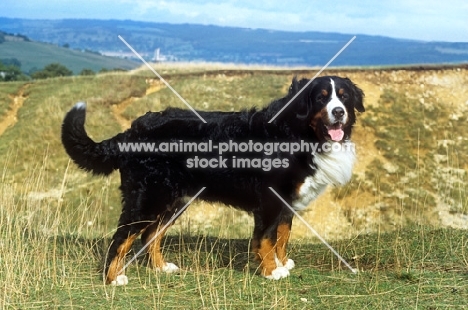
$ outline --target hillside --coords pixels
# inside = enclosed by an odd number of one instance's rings
[[[60,47],[56,45],[38,42],[17,39],[17,37],[10,36],[2,43],[0,43],[0,60],[5,59],[17,59],[21,64],[21,70],[24,72],[29,72],[41,69],[51,63],[61,63],[71,70],[76,74],[80,73],[84,69],[90,69],[97,72],[103,69],[121,69],[128,70],[136,67],[139,63],[129,60],[120,58],[103,56],[98,54],[85,51],[81,51],[68,48]]]
[[[468,165],[468,135],[465,129],[468,106],[468,66],[360,70],[330,69],[324,73],[349,77],[364,90],[367,111],[359,115],[354,137],[358,158],[353,179],[346,187],[330,189],[301,215],[360,273],[352,274],[298,220],[294,222],[290,254],[297,264],[290,277],[279,281],[269,281],[257,275],[257,265],[249,260],[249,239],[252,229],[252,217],[223,206],[196,201],[171,229],[164,242],[163,250],[170,260],[182,267],[180,274],[165,275],[147,267],[147,257],[142,256],[130,265],[127,274],[131,282],[125,287],[104,286],[100,271],[120,214],[119,175],[115,173],[108,177],[96,177],[79,170],[68,158],[60,142],[61,122],[66,112],[78,101],[86,101],[88,105],[86,128],[92,139],[103,140],[127,128],[133,119],[149,110],[159,111],[169,106],[185,108],[183,104],[144,67],[130,72],[56,78],[25,83],[21,82],[0,83],[0,249],[0,308],[25,309],[29,308],[192,309],[274,309],[336,309],[337,305],[345,309],[464,308],[468,297],[467,258],[468,201],[466,189]],[[312,69],[299,70],[186,64],[156,64],[155,69],[196,109],[231,111],[253,106],[261,106],[285,94],[293,76],[310,77],[317,72]],[[142,246],[138,240],[131,255]]]
[[[468,77],[466,67],[434,67],[426,70],[412,69],[360,70],[329,69],[327,73],[345,75],[361,86],[366,94],[367,113],[360,115],[355,135],[359,159],[352,182],[343,188],[332,188],[305,214],[324,235],[334,238],[363,231],[373,231],[378,227],[391,230],[396,225],[403,225],[412,222],[467,228],[468,208],[464,183],[468,166],[467,137],[464,132],[468,95],[465,87]],[[0,85],[0,95],[11,104],[3,104],[0,113],[9,127],[2,136],[0,155],[6,161],[4,165],[9,168],[12,151],[22,163],[11,167],[5,177],[14,181],[25,177],[38,163],[19,159],[35,157],[39,159],[46,151],[48,158],[45,169],[59,172],[46,181],[40,195],[59,192],[57,179],[63,175],[68,159],[59,142],[60,123],[65,112],[77,101],[86,101],[89,105],[87,124],[90,135],[99,140],[109,137],[129,126],[131,120],[149,110],[158,111],[168,106],[185,107],[171,92],[156,80],[144,68],[134,73],[101,75],[94,77],[80,77],[41,81],[25,85],[4,83]],[[196,108],[203,110],[237,110],[244,107],[261,106],[284,94],[293,76],[313,76],[314,70],[276,70],[232,69],[210,67],[157,65],[162,75]],[[63,195],[75,200],[88,188],[82,184],[103,182],[78,171],[72,164],[66,181],[70,188]],[[225,209],[209,209],[214,221],[225,214]],[[109,204],[117,207],[121,203],[117,193],[113,193]],[[204,229],[205,214],[198,225],[196,210],[191,223]],[[293,232],[297,235],[303,235],[307,229],[299,227]],[[117,185],[115,175],[111,184],[114,189]]]
[[[468,43],[426,42],[356,34],[327,33],[317,32],[293,32],[213,26],[207,25],[155,23],[124,20],[88,20],[84,19],[42,20],[0,18],[1,30],[12,33],[21,33],[37,41],[46,42],[61,46],[68,43],[72,48],[93,50],[106,54],[133,57],[131,53],[118,38],[119,34],[148,60],[155,58],[155,49],[160,49],[160,60],[220,62],[226,63],[265,64],[280,66],[323,66],[354,34],[358,37],[349,47],[333,64],[339,66],[360,66],[457,63],[468,62]]]

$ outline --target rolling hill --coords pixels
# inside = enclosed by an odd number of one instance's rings
[[[329,69],[326,74],[335,74],[349,77],[363,89],[366,95],[366,112],[359,116],[359,124],[354,134],[359,161],[356,166],[355,175],[349,184],[342,188],[332,188],[304,215],[312,221],[323,234],[332,238],[355,233],[362,230],[371,231],[378,225],[382,229],[392,229],[395,222],[402,224],[415,221],[467,228],[468,208],[464,184],[468,167],[468,147],[464,130],[467,110],[466,99],[468,95],[465,87],[468,76],[466,66],[425,69],[381,69],[375,70]],[[62,175],[68,159],[60,143],[59,130],[63,115],[77,101],[88,102],[90,111],[86,125],[91,135],[98,140],[105,139],[128,127],[131,121],[148,110],[159,111],[169,106],[185,108],[183,104],[146,69],[129,72],[38,81],[23,86],[19,83],[0,83],[0,93],[6,104],[1,106],[0,117],[9,124],[1,138],[0,157],[8,160],[11,150],[17,149],[24,163],[11,167],[8,175],[17,179],[30,172],[27,159],[47,150],[51,157],[47,169],[60,169]],[[170,65],[158,64],[154,66],[183,97],[197,109],[233,111],[253,106],[261,106],[285,93],[293,76],[313,76],[315,70],[278,70],[230,69],[223,67],[205,67],[192,65],[192,70],[176,68]],[[67,194],[72,198],[81,193],[78,185],[92,180],[74,168],[68,174],[73,176],[70,185],[75,183]],[[57,191],[59,180],[52,178],[44,182],[44,192]],[[121,199],[117,196],[110,200],[112,205],[118,205]],[[21,101],[22,108],[14,108]],[[13,119],[19,120],[16,124],[9,121]],[[194,215],[192,223],[198,223]],[[16,115],[11,115],[12,111],[18,111]],[[293,232],[300,233],[300,228]]]
[[[125,70],[132,69],[140,65],[140,64],[134,61],[126,59],[114,57],[109,57],[87,51],[76,50],[59,46],[52,44],[25,40],[17,37],[10,39],[8,37],[13,38],[13,36],[7,36],[7,39],[2,43],[0,43],[0,60],[5,59],[17,59],[21,64],[21,70],[24,72],[31,72],[42,68],[51,63],[61,63],[71,70],[76,74],[80,72],[84,69],[90,69],[96,72],[105,69],[111,70],[116,68]]]

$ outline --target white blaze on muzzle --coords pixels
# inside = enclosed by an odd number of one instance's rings
[[[344,105],[337,96],[335,86],[333,79],[330,79],[332,88],[331,98],[326,107],[327,112],[330,123],[327,127],[328,133],[333,141],[341,141],[344,136],[344,132],[342,128],[343,124],[347,123],[348,115],[346,109]],[[341,108],[344,112],[343,116],[338,118],[333,114],[333,110],[337,108]]]

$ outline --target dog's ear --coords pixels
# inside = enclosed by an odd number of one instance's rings
[[[363,91],[355,84],[350,80],[346,77],[346,83],[347,81],[349,87],[352,91],[353,92],[352,96],[354,107],[358,112],[365,112],[365,108],[363,102],[364,96],[365,96]]]
[[[291,85],[289,89],[288,96],[289,100],[295,97],[293,103],[293,108],[296,112],[295,114],[298,119],[307,119],[309,115],[311,108],[311,104],[309,96],[306,94],[309,92],[308,89],[303,89],[309,81],[308,79],[297,80],[297,77],[294,77],[292,81]],[[299,91],[301,93],[298,95]]]
[[[291,84],[288,91],[288,97],[291,98],[299,91],[299,81],[297,80],[297,76],[294,76],[292,80]]]

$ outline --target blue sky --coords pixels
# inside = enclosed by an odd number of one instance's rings
[[[76,18],[115,19],[127,19],[156,22],[213,24],[215,25],[297,31],[315,31],[378,35],[400,38],[433,41],[468,42],[468,1],[464,0],[397,0],[393,1],[387,0],[378,1],[364,0],[347,1],[283,0],[262,1],[234,0],[204,1],[194,0],[43,0],[1,0],[0,17],[10,17],[48,19]]]

